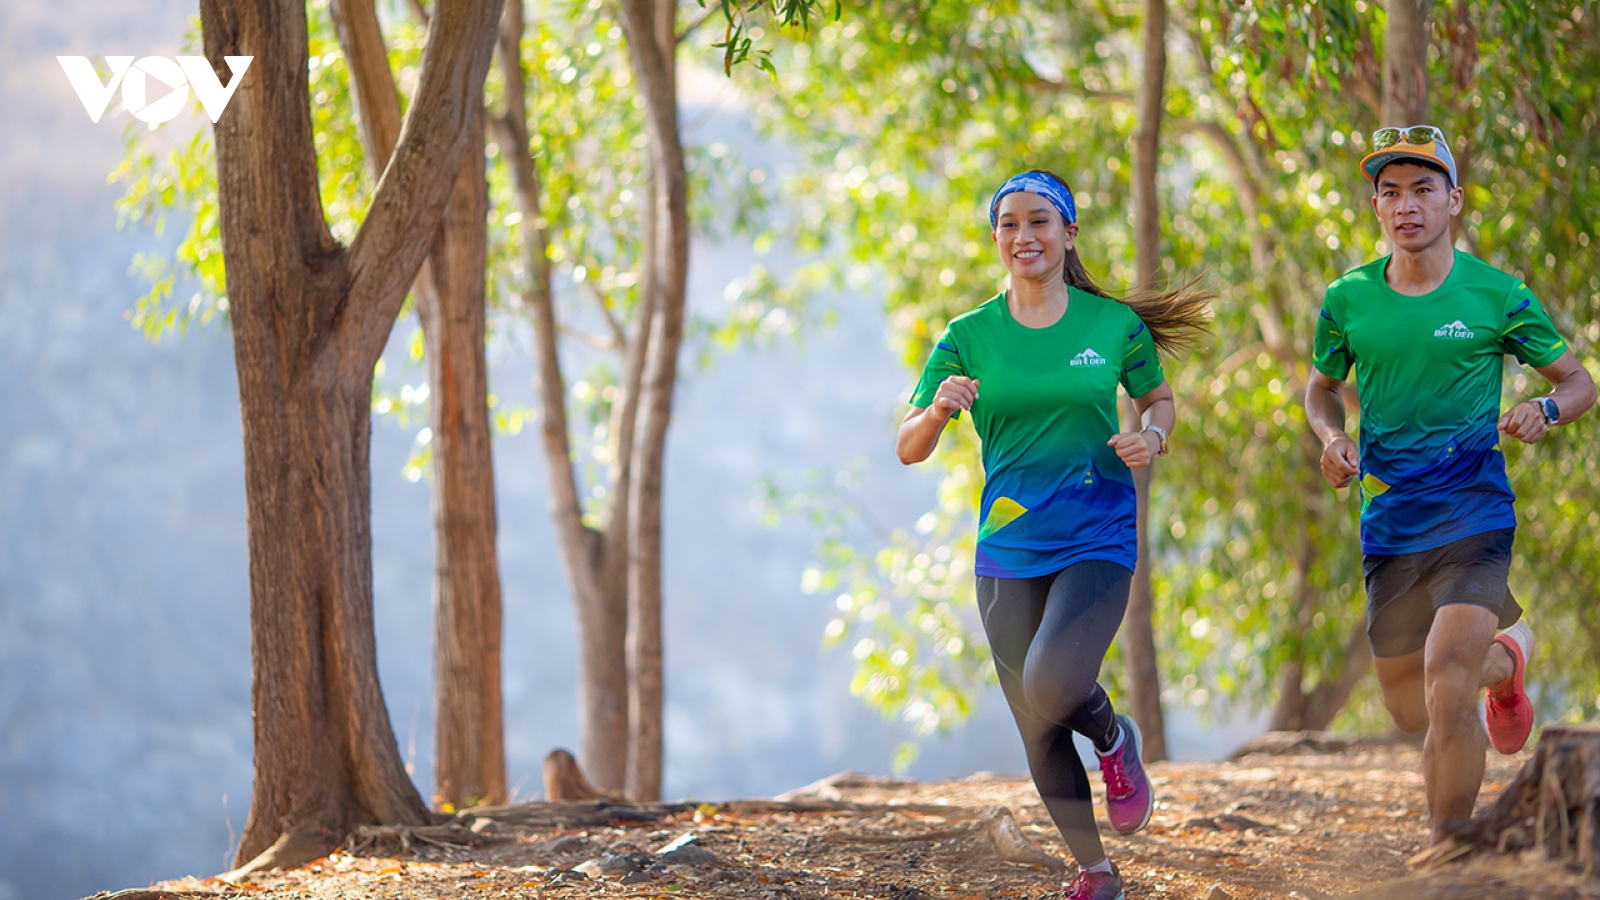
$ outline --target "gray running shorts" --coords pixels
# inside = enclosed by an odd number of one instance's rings
[[[1368,637],[1376,658],[1402,657],[1423,649],[1437,608],[1458,603],[1480,606],[1497,614],[1501,630],[1518,621],[1523,610],[1511,594],[1507,582],[1515,529],[1505,529],[1473,535],[1432,550],[1400,555],[1363,555],[1363,567],[1368,596]]]

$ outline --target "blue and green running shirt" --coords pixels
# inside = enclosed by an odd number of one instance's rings
[[[1343,380],[1354,366],[1360,402],[1360,470],[1362,550],[1367,555],[1398,555],[1433,549],[1472,535],[1517,525],[1498,433],[1504,354],[1538,368],[1555,362],[1567,346],[1526,284],[1459,250],[1450,273],[1440,288],[1416,298],[1395,292],[1384,279],[1389,256],[1351,270],[1328,287],[1315,336],[1315,366],[1326,376]]]
[[[980,440],[985,479],[981,502],[975,571],[979,575],[1016,579],[1051,574],[1081,560],[1102,559],[1133,568],[1136,560],[1136,525],[1133,481],[1129,469],[1106,443],[1118,431],[1117,384],[1122,384],[1133,397],[1142,396],[1164,381],[1151,334],[1132,309],[1116,301],[1071,288],[1067,310],[1054,325],[1036,329],[1022,325],[1011,316],[1004,293],[951,321],[930,355],[910,403],[928,408],[942,380],[955,374],[979,380],[979,396],[970,410]]]

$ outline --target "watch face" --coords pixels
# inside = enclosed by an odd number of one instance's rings
[[[1547,397],[1541,398],[1540,403],[1546,419],[1547,424],[1554,424],[1560,417],[1559,408],[1553,399]]]

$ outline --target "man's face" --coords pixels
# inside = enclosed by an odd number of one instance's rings
[[[1373,206],[1391,246],[1395,251],[1421,252],[1441,241],[1449,242],[1450,220],[1461,211],[1463,194],[1460,187],[1450,187],[1448,176],[1434,167],[1406,162],[1395,162],[1384,167],[1378,174]]]

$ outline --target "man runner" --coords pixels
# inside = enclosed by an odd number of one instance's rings
[[[1363,567],[1368,595],[1368,632],[1384,702],[1399,730],[1424,732],[1423,765],[1432,842],[1442,840],[1445,822],[1471,815],[1485,768],[1484,727],[1478,718],[1476,697],[1486,687],[1487,734],[1497,751],[1510,755],[1525,746],[1534,717],[1522,683],[1534,641],[1506,584],[1516,521],[1499,435],[1532,443],[1584,414],[1596,401],[1596,388],[1525,283],[1453,247],[1450,221],[1462,211],[1463,191],[1445,135],[1432,125],[1379,129],[1360,167],[1375,189],[1372,205],[1393,253],[1348,272],[1328,287],[1317,326],[1313,375],[1304,400],[1309,423],[1324,445],[1321,472],[1337,488],[1360,478]],[[1523,401],[1499,414],[1505,353],[1536,370],[1554,386],[1548,395]],[[1346,433],[1342,385],[1353,365],[1359,386],[1360,448]]]

